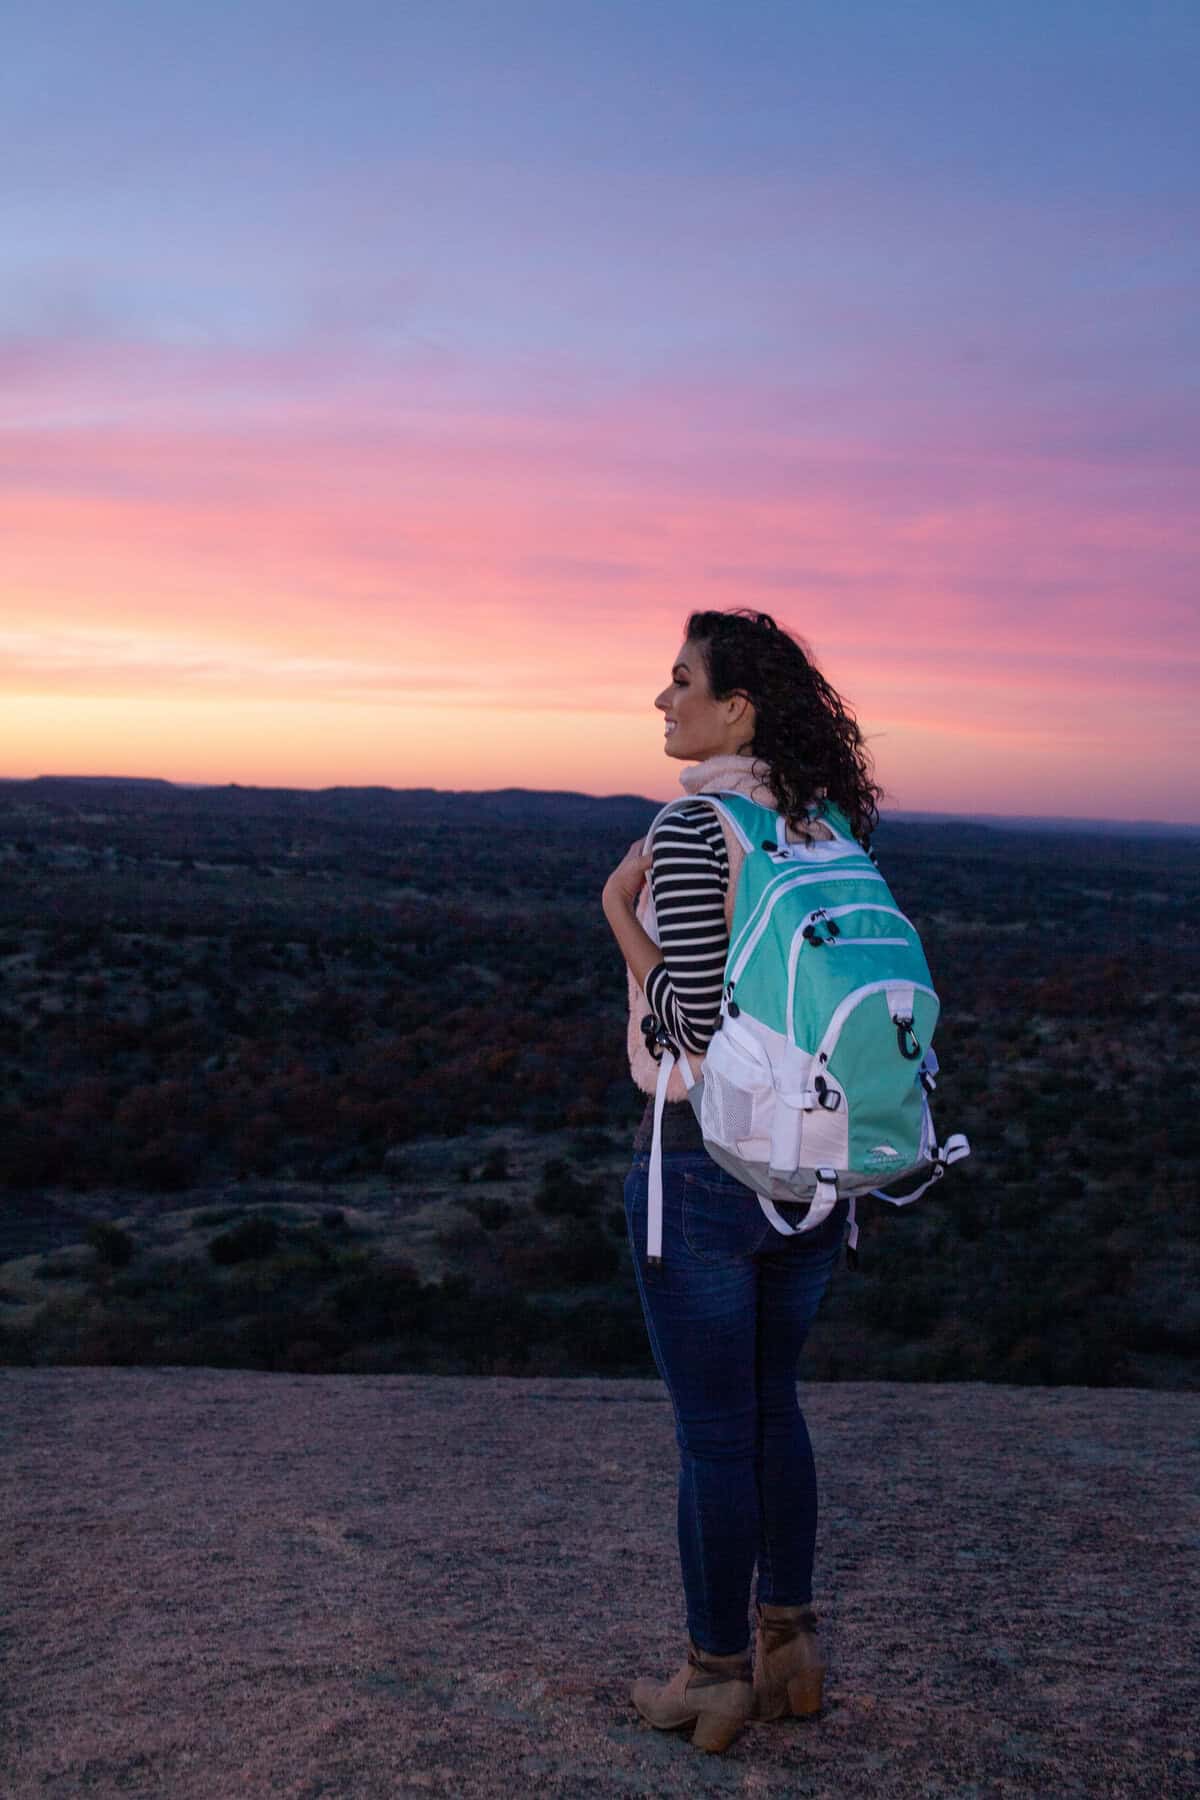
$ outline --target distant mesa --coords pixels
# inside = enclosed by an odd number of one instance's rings
[[[169,788],[176,785],[163,778],[98,775],[43,774],[33,779],[29,784],[54,783],[118,784],[143,787]]]

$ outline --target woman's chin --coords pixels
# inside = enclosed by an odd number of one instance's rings
[[[664,754],[671,759],[695,763],[702,762],[721,754],[720,750],[693,748],[678,740],[678,735],[674,734],[665,738],[663,746]]]

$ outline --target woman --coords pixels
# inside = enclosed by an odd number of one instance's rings
[[[768,1221],[755,1195],[710,1159],[675,1069],[663,1122],[663,1255],[653,1266],[645,1258],[651,1102],[647,1102],[626,1187],[626,1212],[640,1296],[654,1358],[672,1399],[679,1448],[678,1537],[689,1634],[688,1658],[670,1682],[637,1681],[632,1699],[644,1719],[663,1730],[691,1726],[697,1747],[723,1751],[749,1719],[818,1712],[824,1671],[811,1603],[817,1504],[812,1448],[794,1388],[797,1359],[839,1253],[848,1207],[844,1199],[814,1231],[784,1237]],[[839,806],[864,844],[876,822],[878,793],[858,726],[795,639],[765,614],[741,610],[692,614],[669,684],[654,702],[665,718],[665,753],[691,765],[679,778],[689,794],[737,790],[783,814],[796,837],[829,836],[814,810],[823,796]],[[640,1087],[652,1094],[657,1073],[652,1046],[663,1039],[701,1056],[717,1023],[740,848],[712,808],[701,800],[670,815],[655,833],[652,859],[635,843],[604,885],[603,908],[629,969],[631,1068]],[[757,1628],[753,1672],[750,1659],[748,1605],[756,1565]],[[649,878],[660,944],[644,929]]]

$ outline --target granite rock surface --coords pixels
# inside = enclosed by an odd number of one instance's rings
[[[674,1542],[674,1436],[664,1390],[646,1382],[279,1375],[166,1367],[0,1369],[3,1685],[2,1791],[11,1800],[138,1794],[181,1800],[530,1796],[787,1795],[833,1797],[1180,1797],[1200,1794],[1200,1651],[1196,1631],[1198,1395],[1135,1391],[842,1384],[802,1389],[823,1484],[817,1598],[830,1665],[826,1711],[818,1721],[753,1726],[719,1759],[641,1725],[626,1698],[635,1675],[671,1672],[681,1657],[683,1619]]]

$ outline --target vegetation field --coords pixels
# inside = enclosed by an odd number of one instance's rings
[[[49,779],[0,785],[0,1356],[11,1362],[168,1362],[284,1369],[646,1374],[650,1368],[624,1238],[620,1191],[641,1101],[625,1070],[623,971],[598,907],[603,877],[652,814],[648,801],[540,794],[452,795],[377,789],[318,793]],[[938,1124],[970,1134],[973,1158],[909,1212],[875,1206],[865,1218],[860,1272],[839,1272],[807,1354],[813,1376],[1195,1386],[1200,1333],[1196,1191],[1200,1152],[1200,838],[894,822],[879,831],[880,866],[922,933],[942,998]]]

